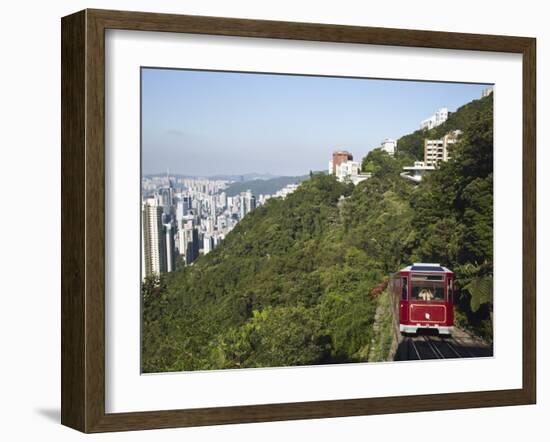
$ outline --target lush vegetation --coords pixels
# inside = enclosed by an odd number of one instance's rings
[[[228,196],[234,196],[240,193],[249,190],[256,195],[265,194],[273,194],[288,184],[298,184],[307,179],[310,176],[306,175],[304,176],[285,176],[267,179],[258,179],[247,181],[238,181],[230,184],[225,191]]]
[[[286,199],[272,199],[246,216],[217,249],[199,259],[190,267],[147,280],[143,287],[142,367],[145,372],[318,364],[378,360],[386,353],[390,340],[383,332],[390,329],[387,321],[375,326],[377,311],[387,310],[387,298],[379,293],[389,274],[414,261],[440,262],[458,272],[457,320],[489,340],[492,336],[492,100],[488,97],[465,106],[451,116],[465,133],[454,147],[451,161],[443,164],[418,186],[400,177],[401,167],[420,156],[405,142],[394,158],[379,150],[371,151],[363,161],[363,169],[374,173],[372,178],[356,186],[338,182],[333,176],[314,174]]]

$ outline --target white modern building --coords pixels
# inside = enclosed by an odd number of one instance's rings
[[[395,153],[397,146],[397,141],[393,139],[389,138],[387,138],[382,141],[381,146],[381,150],[384,151],[393,156]]]
[[[435,166],[428,166],[422,161],[416,161],[413,166],[402,167],[404,171],[400,174],[402,177],[418,183],[422,180],[423,177],[426,172],[435,170]]]
[[[362,174],[360,171],[361,164],[357,161],[346,161],[336,165],[335,170],[335,174],[338,181],[342,182],[346,181],[350,181],[355,185],[371,177],[371,174]]]
[[[420,128],[428,130],[438,126],[445,122],[448,118],[448,108],[441,108],[435,112],[435,114],[424,120],[420,123]]]

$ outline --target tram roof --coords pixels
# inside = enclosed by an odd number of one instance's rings
[[[401,271],[426,272],[452,272],[447,267],[442,266],[438,263],[415,263],[402,269]]]

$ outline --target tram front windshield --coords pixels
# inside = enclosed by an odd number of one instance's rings
[[[445,296],[444,293],[444,280],[443,275],[413,275],[411,279],[411,289],[412,287],[411,299],[415,301],[444,301]]]

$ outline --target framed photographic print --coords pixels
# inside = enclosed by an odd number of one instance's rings
[[[62,423],[85,432],[97,432],[530,404],[536,401],[535,244],[535,38],[96,10],[87,10],[62,18]]]

